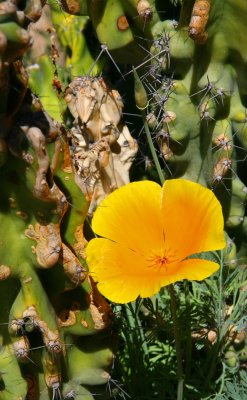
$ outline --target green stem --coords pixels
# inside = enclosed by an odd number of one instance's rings
[[[163,185],[165,178],[159,162],[154,145],[152,139],[148,124],[146,118],[145,111],[142,111],[142,115],[143,119],[144,127],[147,139],[152,156],[154,161],[157,172],[158,173],[161,184]]]
[[[175,294],[173,285],[171,283],[168,287],[169,292],[171,301],[171,312],[173,323],[174,334],[175,342],[176,353],[177,363],[177,376],[178,380],[177,393],[177,400],[182,400],[183,398],[183,386],[184,382],[183,375],[182,356],[181,349],[181,345],[177,315],[177,310]]]
[[[187,321],[186,328],[186,367],[185,376],[187,379],[190,375],[191,369],[191,359],[192,349],[191,330],[191,310],[190,297],[189,284],[187,280],[185,280],[184,283],[185,300],[186,306]]]
[[[221,334],[221,330],[223,322],[224,317],[223,314],[223,252],[221,252],[221,255],[219,261],[220,266],[219,285],[219,296],[218,315],[218,329],[220,336],[219,338],[221,341],[222,337]]]

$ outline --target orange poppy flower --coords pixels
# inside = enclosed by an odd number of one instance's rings
[[[116,190],[101,202],[94,215],[92,222],[92,230],[101,237],[90,240],[86,250],[87,260],[90,274],[98,284],[98,288],[104,296],[114,302],[125,303],[135,300],[138,296],[147,297],[154,295],[164,286],[183,279],[194,280],[203,280],[216,271],[219,267],[217,263],[207,260],[187,257],[197,253],[221,249],[226,245],[224,237],[222,207],[212,191],[196,183],[180,179],[166,180],[162,188],[157,183],[150,181],[143,181],[130,183]]]

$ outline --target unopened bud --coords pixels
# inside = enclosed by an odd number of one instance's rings
[[[135,90],[135,100],[137,108],[138,108],[141,110],[143,110],[147,108],[148,104],[148,99],[146,91],[134,67],[132,67],[134,76],[135,84],[134,88]]]

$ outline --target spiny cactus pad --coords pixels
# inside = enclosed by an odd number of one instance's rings
[[[73,169],[64,128],[44,111],[38,98],[27,89],[28,77],[20,57],[31,43],[30,37],[26,29],[25,18],[36,20],[40,15],[42,4],[22,4],[22,10],[10,2],[2,2],[0,8],[1,14],[0,25],[4,45],[1,49],[0,84],[1,95],[0,170],[1,183],[0,208],[0,302],[1,306],[0,319],[0,398],[8,400],[62,398],[94,399],[93,393],[105,393],[105,389],[96,389],[108,382],[113,356],[113,342],[109,331],[112,319],[112,313],[108,304],[98,292],[95,284],[87,274],[84,258],[84,249],[86,242],[83,235],[83,226],[89,206],[81,190],[75,182]]]
[[[111,364],[112,352],[107,344],[108,339],[100,334],[94,343],[84,337],[96,334],[106,328],[111,323],[111,309],[99,294],[94,284],[87,275],[83,260],[84,242],[82,227],[88,208],[85,198],[75,183],[66,146],[66,141],[55,135],[61,132],[52,126],[47,135],[32,121],[31,126],[19,126],[19,147],[16,152],[23,149],[19,156],[8,153],[1,169],[1,182],[4,189],[1,193],[1,275],[1,302],[2,306],[1,321],[1,357],[9,361],[2,361],[1,373],[4,389],[0,393],[11,399],[24,398],[27,392],[26,369],[34,384],[38,385],[36,379],[42,370],[44,374],[39,377],[40,393],[45,392],[47,396],[50,391],[62,390],[61,383],[69,379],[70,385],[98,385],[107,382],[109,376],[107,372]],[[11,361],[17,372],[19,390],[11,380],[12,372],[8,366]],[[6,290],[11,294],[7,297]]]
[[[243,76],[247,58],[246,46],[242,45],[244,36],[247,32],[245,21],[247,13],[247,4],[242,1],[226,0],[222,8],[222,1],[198,1],[194,4],[190,20],[186,11],[187,3],[183,3],[179,21],[167,20],[157,23],[153,28],[154,39],[150,51],[152,55],[150,68],[144,79],[149,96],[149,108],[147,117],[155,139],[164,158],[166,175],[182,177],[197,181],[213,189],[222,202],[226,228],[234,236],[239,247],[243,246],[243,253],[246,249],[246,234],[244,233],[246,224],[245,211],[247,188],[238,175],[239,167],[246,158],[246,80]]]

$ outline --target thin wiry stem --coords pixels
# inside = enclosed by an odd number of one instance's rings
[[[186,364],[185,377],[189,377],[190,376],[191,368],[191,361],[192,349],[191,330],[191,308],[190,299],[189,284],[187,280],[185,280],[184,283],[184,289],[186,306],[187,314],[186,336]]]
[[[151,135],[147,121],[145,113],[145,111],[142,111],[143,120],[144,126],[144,128],[149,146],[151,152],[155,165],[157,171],[161,184],[163,184],[165,179],[164,176],[163,172],[160,165],[152,139]]]
[[[169,295],[170,293],[171,312],[173,323],[174,335],[176,352],[177,364],[177,377],[178,381],[177,392],[177,400],[183,400],[183,388],[184,384],[183,371],[182,361],[181,344],[179,329],[179,326],[177,316],[177,310],[175,294],[173,285],[171,283],[168,287]]]

